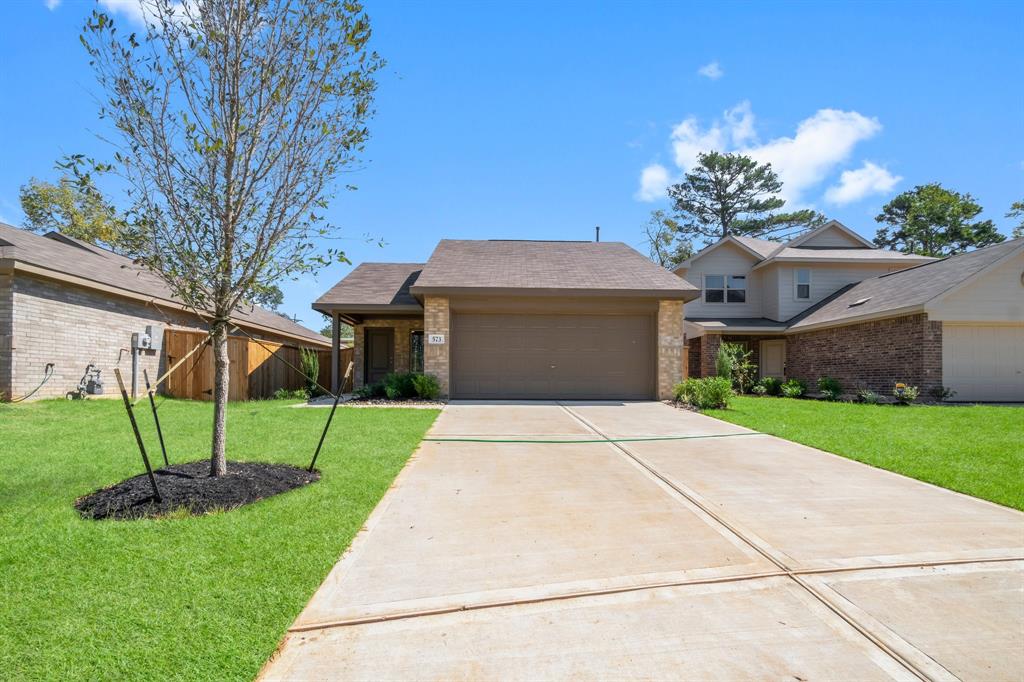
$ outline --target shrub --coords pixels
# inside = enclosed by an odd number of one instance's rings
[[[721,344],[718,350],[716,358],[716,372],[718,377],[722,378],[726,378],[731,380],[733,368],[733,357],[728,348],[728,344]]]
[[[748,391],[753,384],[757,368],[751,360],[753,352],[745,349],[742,344],[725,342],[721,344],[716,361],[716,368],[718,376],[728,378],[732,381],[734,388],[741,393]],[[726,367],[728,363],[728,372],[723,373]]]
[[[783,396],[791,398],[797,398],[803,395],[806,391],[806,384],[799,379],[791,378],[781,385],[781,392]]]
[[[371,384],[365,384],[354,391],[356,397],[364,399],[385,397],[386,395],[384,383],[378,382]]]
[[[933,387],[929,392],[929,394],[934,400],[939,402],[948,400],[955,396],[957,392],[950,388],[942,386]]]
[[[296,399],[303,400],[307,400],[309,395],[306,389],[295,389],[291,390],[284,388],[278,388],[273,395],[273,399],[280,400],[292,400]]]
[[[418,396],[425,399],[433,400],[438,398],[441,389],[439,380],[434,375],[426,374],[415,374],[412,379],[415,391]]]
[[[781,395],[782,380],[774,377],[765,377],[760,380],[759,384],[763,386],[766,390],[767,395],[773,396],[777,396]]]
[[[385,376],[384,382],[384,391],[387,398],[393,400],[412,398],[417,395],[415,385],[413,380],[414,374],[410,372],[401,372],[399,373],[391,373]]]
[[[767,393],[767,388],[763,383],[759,382],[753,386],[751,390],[753,394],[760,396],[765,396]]]
[[[306,387],[309,395],[314,396],[320,395],[322,392],[318,385],[319,371],[319,360],[317,352],[309,349],[301,349],[300,354],[300,366],[306,383]]]
[[[919,389],[915,386],[908,386],[902,383],[897,383],[894,388],[893,395],[900,404],[909,404],[915,401],[919,395]]]
[[[837,380],[826,376],[818,379],[817,384],[820,394],[827,400],[835,400],[841,395],[842,389],[841,383]]]
[[[878,404],[881,398],[878,394],[868,389],[863,389],[858,392],[858,396],[861,402],[869,404]]]
[[[724,408],[728,407],[733,394],[731,380],[723,377],[709,377],[701,379],[690,378],[677,385],[674,392],[677,401],[684,402],[699,409]]]

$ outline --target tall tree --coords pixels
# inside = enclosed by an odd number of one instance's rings
[[[214,414],[211,448],[211,475],[225,474],[226,408],[229,380],[227,343],[229,319],[236,307],[281,278],[313,270],[345,255],[333,248],[319,254],[313,239],[333,231],[321,215],[335,191],[338,175],[354,166],[368,136],[366,122],[372,113],[375,73],[383,61],[368,49],[371,23],[356,0],[140,0],[147,27],[141,34],[118,32],[110,17],[95,9],[81,35],[102,92],[102,115],[111,121],[120,138],[112,165],[126,181],[133,214],[143,236],[135,256],[163,278],[185,303],[209,314],[215,361]],[[75,155],[66,163],[85,181],[98,164]]]
[[[683,181],[668,188],[669,197],[673,200],[681,237],[686,240],[701,237],[707,242],[712,242],[729,235],[751,236],[768,239],[781,239],[823,223],[826,217],[810,209],[779,213],[786,201],[778,196],[783,184],[769,164],[758,162],[744,155],[729,153],[710,152],[700,154],[694,168],[685,174]]]
[[[913,188],[898,195],[885,205],[875,220],[883,225],[877,232],[874,242],[877,246],[900,251],[904,253],[936,257],[943,257],[1003,241],[1005,237],[997,232],[992,220],[974,220],[983,210],[970,194],[963,194],[944,188],[938,183],[930,183]]]
[[[1005,217],[1010,218],[1015,218],[1019,220],[1018,224],[1014,226],[1011,236],[1012,239],[1024,238],[1024,200],[1012,203],[1009,211],[1008,211]]]
[[[129,226],[113,205],[89,182],[79,183],[76,178],[66,175],[55,184],[32,178],[20,188],[19,198],[22,209],[26,217],[25,227],[36,232],[57,231],[72,237],[121,252],[129,249]]]
[[[652,212],[647,222],[643,228],[648,247],[650,259],[664,267],[671,269],[676,267],[693,254],[692,244],[679,236],[679,223],[660,209]]]

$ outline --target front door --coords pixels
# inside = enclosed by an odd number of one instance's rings
[[[365,367],[365,384],[373,384],[382,381],[386,375],[394,371],[394,330],[390,328],[365,328],[365,346],[366,350]]]
[[[769,340],[761,341],[760,346],[760,373],[761,377],[766,377],[783,378],[785,371],[785,340]]]

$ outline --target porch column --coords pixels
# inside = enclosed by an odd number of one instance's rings
[[[335,311],[332,315],[332,337],[331,360],[331,390],[336,396],[340,389],[339,382],[340,324],[338,315]]]

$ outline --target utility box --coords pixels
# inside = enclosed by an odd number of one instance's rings
[[[155,325],[151,325],[146,327],[145,331],[150,340],[149,350],[158,351],[162,349],[164,333],[163,327]]]

